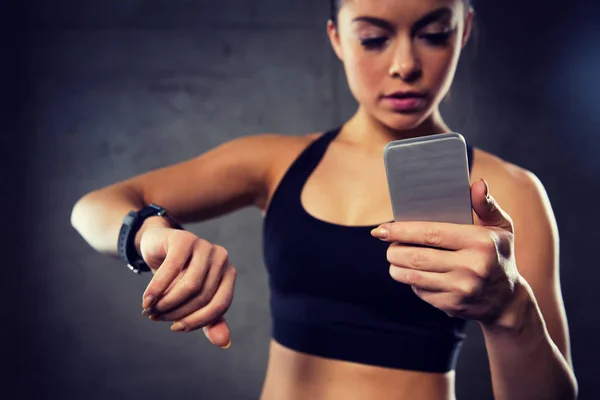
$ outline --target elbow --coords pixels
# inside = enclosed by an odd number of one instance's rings
[[[563,400],[567,399],[570,400],[577,400],[578,398],[578,390],[577,383],[574,383],[576,384],[570,386],[567,390],[563,391],[565,392],[559,396],[558,399]]]
[[[87,197],[90,195],[88,194],[78,199],[74,205],[71,211],[70,220],[71,225],[74,229],[80,233],[83,227],[83,222],[85,214],[86,203]]]
[[[575,400],[578,398],[579,390],[578,383],[576,378],[574,374],[571,374],[572,378],[571,379],[571,387],[570,385],[571,390],[569,394],[570,397],[567,397]]]
[[[92,191],[79,198],[73,206],[70,216],[70,222],[72,227],[81,234],[85,236],[86,230],[89,230],[91,223],[91,219],[94,214],[96,192]]]
[[[102,192],[95,191],[87,194],[77,200],[72,209],[70,217],[70,221],[71,225],[85,241],[89,245],[96,251],[102,253],[111,254],[115,253],[116,238],[113,239],[114,234],[113,219],[110,214],[106,212],[107,206]]]
[[[80,225],[81,217],[81,210],[83,206],[82,204],[85,198],[85,196],[84,196],[77,200],[77,201],[74,205],[71,211],[70,217],[70,221],[71,225],[75,230],[79,231],[80,229],[81,223]]]
[[[143,199],[139,192],[129,186],[121,185],[116,185],[110,188],[99,189],[86,194],[76,201],[71,211],[70,220],[71,225],[90,246],[98,252],[105,254],[116,256],[117,252],[116,246],[120,229],[124,215],[131,210],[143,204]]]
[[[92,211],[91,210],[91,199],[92,193],[88,193],[76,201],[71,211],[70,220],[71,225],[82,237],[86,242],[94,247],[92,242],[90,239],[92,236],[92,225],[90,219]]]
[[[578,387],[578,383],[576,378],[571,369],[569,375],[564,384],[559,394],[556,398],[559,399],[572,400],[570,399],[576,400],[578,397],[579,388]]]
[[[568,373],[568,383],[567,385],[568,389],[566,394],[568,399],[577,399],[579,394],[579,388],[577,378],[574,372],[573,365],[571,360],[569,360]]]

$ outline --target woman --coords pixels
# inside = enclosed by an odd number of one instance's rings
[[[327,30],[334,50],[344,65],[350,89],[360,105],[355,115],[339,129],[296,137],[268,134],[234,140],[192,160],[145,174],[87,194],[74,206],[71,223],[96,250],[113,256],[124,215],[154,202],[181,222],[201,221],[253,204],[265,213],[265,257],[270,276],[273,332],[262,399],[449,399],[454,397],[454,369],[464,330],[464,320],[476,320],[484,332],[491,370],[496,399],[574,399],[578,389],[570,361],[568,331],[558,277],[558,238],[554,217],[542,185],[532,174],[476,148],[471,153],[471,191],[475,225],[417,222],[378,224],[393,219],[382,156],[383,146],[393,140],[451,131],[440,116],[439,105],[451,86],[459,56],[469,37],[474,12],[467,0],[351,0],[334,2]],[[202,328],[211,343],[226,348],[231,344],[229,328],[223,316],[232,302],[236,269],[229,263],[226,250],[175,226],[164,216],[151,216],[133,234],[134,257],[141,258],[155,274],[143,295],[143,314],[156,321],[174,321],[170,330],[188,332]]]

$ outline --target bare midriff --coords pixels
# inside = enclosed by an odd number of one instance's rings
[[[270,351],[266,377],[260,400],[338,400],[342,399],[353,400],[384,400],[407,399],[430,400],[454,400],[454,371],[443,374],[394,369],[324,358],[297,352],[283,346],[272,340],[270,346]]]

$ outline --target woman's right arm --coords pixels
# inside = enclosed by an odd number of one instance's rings
[[[93,248],[102,253],[117,256],[117,244],[118,234],[124,217],[130,210],[137,210],[153,202],[165,208],[174,218],[183,223],[197,222],[213,218],[243,207],[253,205],[263,208],[267,200],[268,184],[271,162],[283,140],[282,135],[264,134],[237,139],[219,146],[193,159],[149,172],[89,193],[80,198],[73,207],[71,218],[72,225]],[[137,237],[136,244],[139,251],[139,239],[148,226],[169,226],[162,217],[154,217],[146,220]]]
[[[118,235],[124,217],[128,212],[152,203],[162,206],[176,219],[184,223],[209,219],[245,206],[254,205],[264,209],[268,197],[271,168],[278,153],[285,148],[289,140],[277,135],[257,135],[228,142],[194,159],[146,173],[86,194],[74,206],[71,217],[72,225],[95,250],[116,257]],[[187,332],[203,328],[211,343],[226,348],[230,342],[230,331],[223,317],[232,302],[236,273],[229,261],[226,250],[188,232],[170,228],[163,217],[151,217],[146,220],[136,235],[135,248],[149,266],[154,275],[143,295],[142,307],[154,320],[175,322],[170,330]]]

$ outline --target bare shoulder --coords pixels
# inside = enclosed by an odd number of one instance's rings
[[[265,188],[264,195],[260,200],[258,205],[264,213],[265,212],[276,189],[291,165],[297,158],[303,150],[304,150],[323,133],[318,132],[299,135],[278,135],[278,139],[273,139],[278,143],[274,144],[277,151],[273,152],[273,156],[269,166],[269,170],[265,180]]]
[[[292,135],[284,134],[271,133],[257,135],[235,140],[230,142],[230,146],[245,148],[252,148],[255,153],[258,163],[270,173],[275,172],[284,165],[293,161],[298,155],[302,151],[313,141],[320,136],[320,133],[312,133]]]
[[[319,137],[322,133],[310,133],[294,135],[280,134],[273,133],[253,136],[241,140],[247,143],[236,143],[236,146],[246,147],[251,146],[257,153],[257,164],[260,164],[260,169],[265,173],[265,183],[267,187],[276,186],[278,182],[289,166],[308,145]]]
[[[483,177],[488,182],[491,194],[514,220],[515,224],[522,224],[536,215],[539,220],[545,220],[552,224],[554,219],[546,191],[540,179],[532,172],[481,149],[475,149],[473,168],[471,178],[473,182]]]
[[[247,141],[252,143],[252,147],[257,149],[259,154],[258,159],[263,161],[256,161],[262,165],[258,169],[262,171],[260,179],[262,184],[262,188],[254,203],[258,208],[265,212],[275,191],[286,172],[299,155],[304,150],[315,140],[321,136],[322,132],[312,132],[310,133],[294,135],[274,134],[264,134],[248,138]]]
[[[254,135],[232,141],[232,143],[238,141],[244,141],[257,147],[257,150],[268,152],[275,152],[273,155],[277,156],[279,154],[296,151],[307,146],[311,142],[320,136],[320,133],[314,133],[296,134],[292,135],[288,134],[272,133],[266,133],[264,134]]]
[[[274,151],[278,152],[283,151],[289,146],[301,146],[313,140],[320,135],[319,133],[293,134],[295,135],[276,133],[263,133],[243,137],[229,141],[224,145],[237,146],[244,146],[249,145],[259,152],[266,152],[268,153]]]
[[[494,196],[503,196],[502,192],[509,191],[511,196],[515,194],[515,190],[520,193],[524,191],[528,192],[540,190],[541,183],[535,174],[528,170],[505,160],[488,152],[479,149],[475,149],[472,176],[473,181],[483,177],[489,184]],[[496,186],[495,190],[491,186]]]

